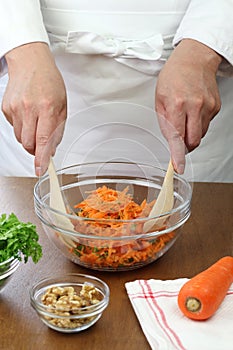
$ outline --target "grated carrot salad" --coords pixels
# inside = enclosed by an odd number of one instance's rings
[[[79,232],[95,236],[96,240],[84,239],[74,247],[70,248],[70,251],[75,253],[83,264],[98,268],[108,268],[131,267],[135,265],[147,263],[154,260],[155,257],[174,236],[174,232],[167,233],[152,239],[148,238],[130,239],[126,241],[120,239],[124,236],[134,236],[143,232],[143,221],[127,222],[123,222],[119,220],[133,220],[139,218],[147,218],[155,201],[149,203],[145,200],[140,204],[136,203],[128,192],[128,186],[122,191],[114,190],[104,185],[93,191],[89,192],[87,198],[75,206],[77,216],[92,219],[88,220],[75,222],[75,229]],[[107,240],[97,240],[96,236],[108,236]],[[110,240],[109,237],[119,237],[119,240]],[[97,221],[90,221],[97,218]],[[159,230],[164,230],[164,226]]]

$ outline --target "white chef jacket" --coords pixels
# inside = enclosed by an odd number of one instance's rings
[[[195,39],[207,45],[223,56],[224,60],[218,74],[228,76],[232,75],[233,53],[233,37],[228,34],[233,32],[231,17],[233,6],[233,0],[214,0],[210,1],[192,0],[169,0],[165,1],[155,0],[120,0],[116,1],[98,0],[87,2],[82,0],[22,0],[9,0],[0,5],[0,53],[1,63],[0,67],[2,75],[7,69],[3,55],[13,48],[29,42],[40,41],[49,43],[57,64],[63,76],[67,88],[68,98],[68,119],[63,139],[57,150],[55,158],[59,167],[82,161],[121,159],[146,162],[165,167],[169,157],[168,147],[160,132],[154,111],[154,93],[157,76],[176,44],[185,37]],[[233,117],[232,93],[233,79],[219,77],[219,86],[223,106],[218,116],[212,121],[208,132],[200,146],[187,157],[187,165],[185,175],[189,180],[202,181],[233,181],[233,152],[232,143]],[[34,176],[33,159],[15,140],[11,126],[0,117],[1,136],[0,143],[0,175]],[[0,94],[4,93],[7,76],[0,81]]]

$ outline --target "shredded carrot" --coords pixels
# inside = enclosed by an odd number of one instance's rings
[[[153,261],[155,257],[165,246],[170,241],[174,238],[174,232],[163,234],[155,238],[147,238],[131,239],[124,241],[120,238],[124,236],[134,236],[143,232],[143,220],[132,222],[132,220],[140,218],[147,218],[155,201],[149,203],[144,199],[140,205],[136,203],[128,192],[128,186],[122,191],[114,190],[104,185],[89,193],[86,199],[76,205],[77,215],[88,220],[76,220],[75,225],[75,229],[81,233],[95,236],[95,240],[89,239],[84,239],[75,247],[69,250],[75,253],[83,264],[97,268],[107,268],[132,267]],[[108,237],[106,240],[100,239],[96,239],[96,236]],[[109,237],[114,237],[114,240],[110,240]],[[125,223],[124,220],[131,220]],[[164,230],[164,226],[159,230]],[[93,219],[99,219],[94,222]]]

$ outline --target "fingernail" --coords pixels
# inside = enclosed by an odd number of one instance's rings
[[[41,176],[41,167],[36,167],[35,170],[35,172],[37,176]]]
[[[185,165],[183,164],[179,164],[177,168],[177,173],[179,174],[183,174],[184,173]]]
[[[35,170],[37,176],[43,176],[45,172],[46,171],[44,167],[36,167]]]

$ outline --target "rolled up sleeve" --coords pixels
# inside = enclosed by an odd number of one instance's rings
[[[233,22],[232,18],[233,12],[233,0],[213,0],[209,1],[197,0],[191,0],[188,8],[179,26],[173,41],[173,45],[175,46],[183,39],[187,38],[196,40],[206,45],[214,50],[224,58],[224,59],[219,68],[219,73],[222,75],[233,75]]]
[[[6,63],[4,57],[5,54],[14,48],[28,43],[35,42],[44,42],[49,43],[49,41],[47,33],[43,23],[43,20],[40,8],[40,0],[8,0],[6,1],[1,1],[0,8],[0,76],[6,71]]]

